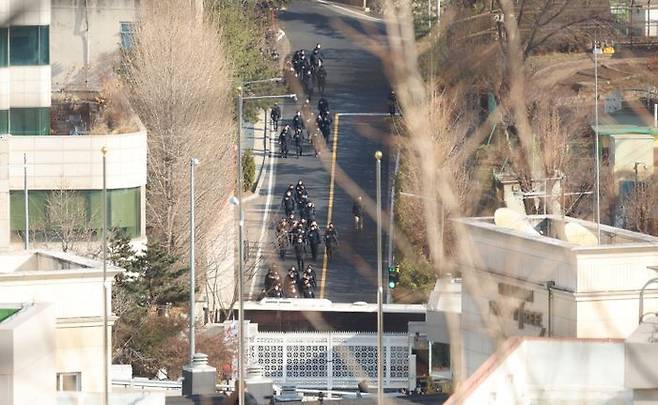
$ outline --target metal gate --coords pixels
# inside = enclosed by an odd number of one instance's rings
[[[249,336],[248,354],[250,362],[258,364],[262,367],[265,375],[271,378],[278,384],[294,385],[300,388],[356,388],[358,383],[365,379],[372,385],[376,385],[377,371],[377,335],[373,333],[345,332],[329,332],[325,333],[305,332],[297,333],[257,332]],[[409,357],[408,338],[406,334],[384,334],[384,388],[398,388],[408,387]]]

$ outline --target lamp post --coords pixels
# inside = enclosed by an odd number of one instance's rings
[[[377,378],[378,382],[377,395],[379,405],[383,405],[383,314],[383,290],[382,255],[382,241],[381,212],[382,208],[381,197],[381,159],[383,155],[381,151],[377,151],[374,156],[376,160],[376,191],[377,213],[377,271],[378,279],[377,302],[378,307],[377,311]]]
[[[192,367],[195,351],[195,176],[194,178],[195,169],[199,164],[199,160],[193,157],[190,161],[190,216],[189,221],[190,243],[189,263],[190,269],[190,283],[189,336],[189,363]]]
[[[244,255],[243,251],[244,225],[244,212],[242,196],[243,183],[242,156],[243,109],[244,100],[287,98],[297,99],[295,94],[274,95],[260,96],[244,96],[243,89],[240,86],[237,104],[238,112],[237,165],[237,203],[239,212],[238,227],[238,314],[239,321],[238,330],[238,371],[238,388],[239,392],[238,397],[239,405],[244,405],[244,380],[245,368],[244,355],[245,349],[244,316],[244,302],[243,298],[244,288]],[[246,84],[256,83],[261,81],[253,81]],[[272,81],[275,79],[268,79],[267,81]]]
[[[29,201],[28,195],[27,178],[27,155],[28,154],[24,153],[23,165],[24,173],[24,202],[25,208],[24,206],[25,216],[25,236],[24,240],[25,250],[29,250],[29,245],[30,241],[29,236],[29,205],[28,207]]]
[[[595,172],[596,181],[595,188],[595,216],[597,228],[597,239],[599,244],[601,244],[600,210],[600,172],[599,139],[599,125],[598,102],[598,55],[601,51],[595,38],[593,51],[594,57],[595,88],[595,159],[596,165]]]
[[[102,157],[102,244],[102,267],[103,301],[103,401],[104,405],[109,405],[109,392],[110,388],[109,371],[109,355],[108,346],[109,342],[108,331],[108,300],[109,298],[107,281],[107,194],[106,171],[106,163],[107,147],[103,146],[101,149]]]

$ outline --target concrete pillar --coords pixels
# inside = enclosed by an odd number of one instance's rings
[[[215,394],[216,390],[216,380],[217,376],[216,369],[208,365],[208,356],[201,353],[195,353],[192,364],[183,367],[183,375],[182,392],[183,396],[202,395],[206,395]]]

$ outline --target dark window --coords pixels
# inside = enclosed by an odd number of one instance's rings
[[[13,135],[50,135],[50,107],[37,107],[35,108],[10,108],[10,133]]]
[[[4,67],[8,66],[9,58],[8,28],[0,28],[0,67]]]
[[[57,391],[81,391],[81,372],[68,372],[66,373],[57,373]]]
[[[9,28],[10,62],[11,66],[32,65],[45,65],[49,64],[49,26],[14,26]]]
[[[130,22],[121,22],[120,34],[121,38],[121,45],[122,49],[127,49],[131,48],[133,44],[134,24]]]
[[[9,115],[9,111],[7,110],[0,110],[0,134],[5,134],[9,133],[9,123],[8,119]]]
[[[102,190],[67,190],[61,191],[33,190],[28,192],[29,206],[30,235],[33,240],[52,240],[57,238],[56,227],[64,223],[75,223],[79,233],[71,237],[89,238],[99,234],[102,227]],[[132,237],[139,237],[141,230],[141,188],[136,188],[108,190],[107,202],[108,206],[108,227],[113,228],[120,228],[124,230]],[[10,195],[10,225],[14,238],[22,239],[25,227],[25,203],[23,190],[11,190]]]

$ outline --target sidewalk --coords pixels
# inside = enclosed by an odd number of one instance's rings
[[[268,111],[259,113],[259,121],[254,124],[249,123],[245,125],[243,132],[243,147],[245,151],[248,147],[253,150],[256,166],[256,186],[253,193],[243,199],[245,206],[245,232],[244,239],[246,247],[245,276],[245,296],[251,299],[259,290],[263,268],[273,253],[270,231],[272,219],[273,199],[270,188],[273,184],[276,158],[269,149],[273,146],[272,138],[277,136],[271,129]]]
[[[269,110],[260,112],[256,123],[244,123],[242,138],[242,146],[243,154],[248,149],[252,150],[256,167],[255,187],[252,193],[247,194],[242,200],[249,201],[258,197],[262,184],[262,180],[264,177],[264,168],[269,152],[266,147],[271,135],[269,123]]]

